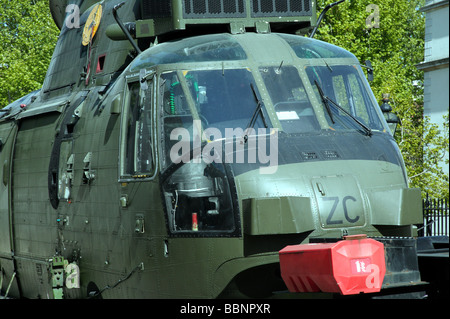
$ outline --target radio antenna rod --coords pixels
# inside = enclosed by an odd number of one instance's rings
[[[115,19],[119,26],[121,28],[125,35],[136,51],[138,55],[142,52],[141,51],[137,44],[134,41],[128,30],[126,28],[120,19],[117,14],[117,10],[125,4],[125,2],[122,2],[114,6],[113,11],[112,9],[114,19]]]
[[[308,37],[313,38],[324,16],[328,10],[337,5],[345,1],[346,0],[341,0],[327,5],[321,13],[320,15],[317,23],[310,35],[310,36]]]

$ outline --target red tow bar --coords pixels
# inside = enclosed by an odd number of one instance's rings
[[[279,251],[281,274],[284,281],[290,292],[322,292],[339,293],[343,295],[348,295],[362,293],[374,293],[380,291],[386,270],[384,246],[381,242],[372,239],[368,239],[366,235],[354,235],[352,236],[344,236],[344,240],[333,243],[323,243],[288,246]]]

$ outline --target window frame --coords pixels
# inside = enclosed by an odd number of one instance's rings
[[[137,84],[139,86],[139,97],[141,96],[143,89],[139,74],[131,74],[126,77],[125,85],[123,94],[124,100],[122,104],[122,108],[120,124],[120,134],[119,141],[120,145],[119,150],[119,182],[128,182],[148,180],[153,180],[156,178],[158,170],[158,164],[157,155],[158,151],[156,143],[156,118],[155,108],[156,100],[155,87],[156,83],[154,74],[146,78],[147,88],[145,91],[150,90],[147,94],[150,94],[149,102],[150,120],[150,127],[149,132],[151,156],[151,167],[149,172],[138,172],[130,173],[127,169],[128,164],[127,153],[127,144],[129,128],[127,123],[131,110],[131,102],[132,86]],[[134,147],[136,147],[137,140],[135,135],[134,142]],[[133,156],[134,165],[136,165],[136,156]]]
[[[365,123],[366,119],[360,116],[361,107],[355,104],[355,89],[359,89],[361,99],[362,98],[364,110],[363,115],[367,117],[367,125],[374,131],[384,132],[385,126],[377,108],[376,100],[372,100],[371,95],[371,90],[369,86],[365,85],[364,80],[364,76],[357,66],[353,64],[334,64],[330,63],[331,68],[342,67],[354,68],[356,72],[349,72],[345,74],[341,71],[335,73],[335,68],[331,77],[331,84],[333,92],[331,94],[325,90],[325,87],[322,83],[322,88],[324,91],[325,95],[327,95],[333,100],[354,116],[360,117]],[[334,81],[340,78],[343,91],[347,98],[345,103],[339,103],[342,101],[334,94],[339,91],[336,87],[337,82]],[[309,67],[318,67],[323,69],[330,66],[318,65],[313,65],[308,65],[305,69],[306,76],[309,80],[311,86],[314,88],[314,84],[311,79]],[[350,85],[350,76],[354,74],[355,86]],[[318,101],[320,101],[320,97],[318,91],[314,90],[315,95]],[[379,124],[379,128],[372,126]],[[328,125],[332,125],[329,121]]]

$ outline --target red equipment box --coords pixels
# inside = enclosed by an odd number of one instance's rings
[[[361,293],[372,293],[380,291],[386,270],[384,246],[381,242],[368,238],[364,235],[355,235],[351,236],[345,236],[343,240],[333,243],[323,243],[288,246],[279,251],[280,264],[282,277],[290,292],[324,292],[339,293],[343,295],[348,295]]]

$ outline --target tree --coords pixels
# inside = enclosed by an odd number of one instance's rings
[[[411,165],[410,174],[415,174],[409,176],[411,183],[422,189],[424,194],[428,193],[431,198],[449,198],[449,177],[444,172],[441,166],[443,161],[448,166],[449,162],[448,158],[449,148],[449,116],[448,112],[444,117],[443,129],[441,131],[436,123],[431,123],[429,117],[425,116],[422,121],[421,130],[411,133],[418,136],[413,140],[418,140],[421,142],[417,147],[423,149],[422,157],[422,161],[417,160],[417,156],[411,155],[412,161],[415,165]],[[419,134],[422,129],[422,135]]]
[[[448,175],[444,174],[438,162],[448,150],[448,115],[447,119],[447,129],[440,131],[435,124],[431,123],[427,117],[423,118],[423,87],[417,84],[423,83],[423,71],[418,70],[416,65],[423,61],[424,52],[425,20],[424,14],[418,9],[425,4],[425,0],[347,0],[327,12],[317,33],[316,38],[342,47],[353,53],[363,64],[365,60],[371,60],[374,70],[374,81],[370,83],[373,91],[380,105],[383,93],[389,93],[392,109],[402,121],[397,131],[396,138],[404,158],[411,187],[418,187],[422,189],[424,197],[427,192],[437,197],[448,197]],[[318,0],[318,15],[326,5],[337,0]]]
[[[0,109],[13,101],[37,89],[41,88],[59,33],[58,29],[53,21],[50,13],[48,0],[0,0]]]

